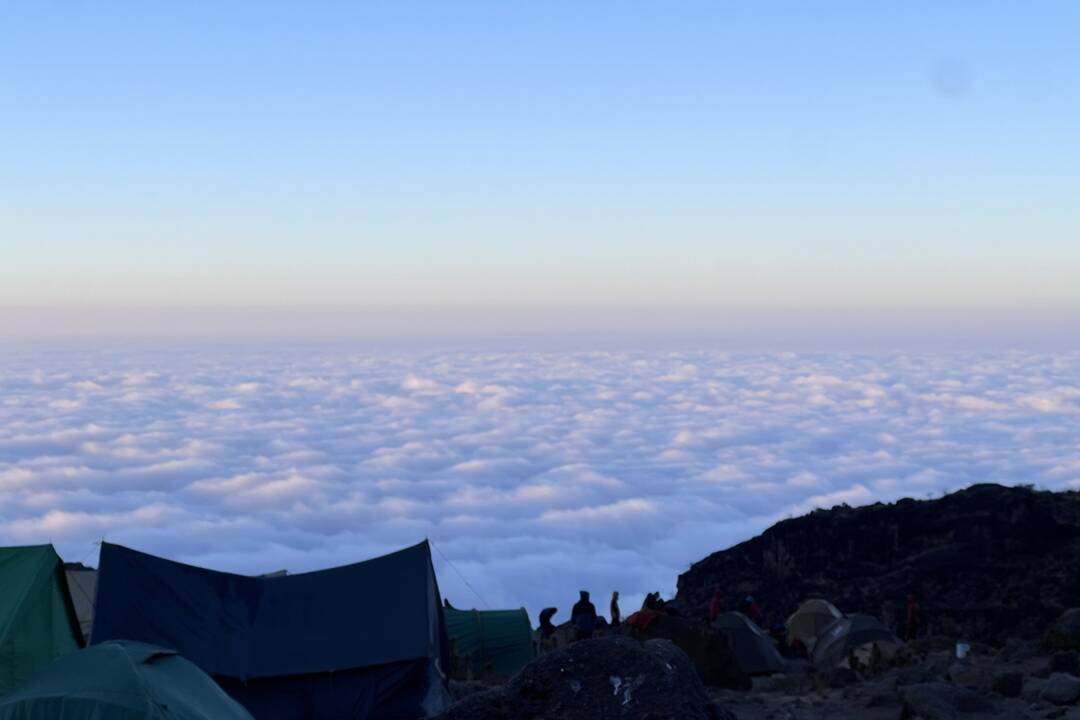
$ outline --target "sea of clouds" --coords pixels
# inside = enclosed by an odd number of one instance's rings
[[[781,518],[840,503],[863,504],[905,496],[928,497],[977,482],[1028,483],[1047,488],[1080,488],[1080,354],[731,354],[716,352],[357,351],[339,347],[270,347],[240,350],[224,346],[193,349],[0,350],[0,544],[54,543],[65,559],[95,564],[100,538],[205,567],[241,572],[302,571],[360,560],[430,538],[441,589],[456,606],[529,607],[559,606],[562,619],[580,588],[590,589],[602,610],[612,589],[621,591],[625,611],[651,590],[673,593],[677,575],[696,559],[751,537]]]

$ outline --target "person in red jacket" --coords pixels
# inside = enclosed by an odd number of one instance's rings
[[[913,594],[908,594],[906,608],[906,640],[913,640],[917,637],[921,623],[921,609]]]
[[[745,613],[749,619],[757,625],[761,626],[764,617],[762,609],[752,596],[747,596],[745,601],[746,609]]]
[[[715,621],[718,616],[722,613],[723,603],[723,597],[719,588],[716,588],[710,602],[709,611],[709,618],[710,622]]]

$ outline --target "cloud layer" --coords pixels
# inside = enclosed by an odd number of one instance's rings
[[[581,587],[603,600],[617,588],[629,609],[649,590],[673,591],[676,574],[707,553],[745,539],[783,517],[824,506],[933,495],[975,482],[1031,483],[1048,488],[1080,487],[1080,355],[1007,353],[938,355],[730,354],[715,352],[356,352],[338,348],[269,347],[263,350],[7,351],[0,358],[0,543],[55,543],[66,559],[96,562],[96,541],[102,538],[195,564],[242,572],[301,571],[350,562],[431,537],[441,587],[455,605],[527,606],[532,614],[550,604],[566,612]]]

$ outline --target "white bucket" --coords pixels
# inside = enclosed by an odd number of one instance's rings
[[[956,658],[961,660],[966,658],[971,648],[970,644],[965,642],[958,642],[956,645]]]

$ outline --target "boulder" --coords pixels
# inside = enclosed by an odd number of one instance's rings
[[[866,696],[863,706],[868,709],[889,708],[897,708],[901,707],[899,693],[894,689],[878,685],[867,689]]]
[[[589,720],[708,720],[731,717],[726,711],[711,704],[704,687],[687,655],[670,641],[650,640],[643,643],[625,636],[614,636],[577,642],[566,648],[542,655],[524,668],[504,686],[470,696],[451,706],[439,719],[444,720],[527,720],[532,719]]]
[[[948,680],[958,685],[983,692],[991,692],[996,675],[996,667],[989,663],[970,663],[965,662],[952,665],[947,676]]]
[[[982,694],[946,683],[925,683],[904,688],[900,692],[902,704],[901,720],[948,720],[965,715],[979,715],[990,716],[998,714],[998,708],[991,700]]]
[[[842,689],[858,685],[859,679],[856,672],[846,667],[838,667],[833,669],[826,674],[827,686],[834,689]]]
[[[1012,662],[1025,660],[1040,655],[1040,645],[1038,641],[1030,640],[1022,640],[1018,638],[1008,638],[1005,644],[997,654],[995,659],[1000,662]]]
[[[1080,655],[1075,651],[1056,652],[1050,657],[1049,668],[1052,673],[1056,672],[1076,675],[1080,675]]]
[[[1021,697],[1028,702],[1032,702],[1037,701],[1047,683],[1046,679],[1031,677],[1024,681]]]
[[[1080,608],[1072,608],[1064,612],[1050,627],[1044,636],[1043,643],[1048,650],[1080,650]]]
[[[991,687],[992,691],[997,693],[1007,698],[1015,698],[1020,697],[1023,691],[1024,681],[1023,673],[1017,672],[1002,672],[994,675]]]
[[[1039,699],[1057,705],[1074,705],[1080,697],[1080,678],[1064,673],[1053,673],[1046,682],[1039,695]]]
[[[939,655],[926,658],[921,662],[908,666],[899,668],[896,672],[896,686],[904,686],[928,683],[943,680],[946,676],[951,664],[947,656]]]

